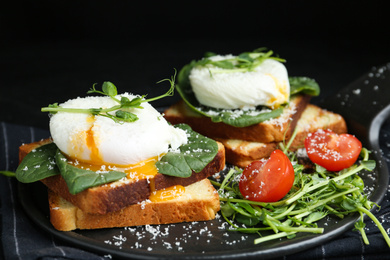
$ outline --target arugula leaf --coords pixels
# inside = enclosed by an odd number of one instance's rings
[[[260,221],[260,219],[259,217],[247,216],[241,214],[237,214],[235,220],[240,223],[245,225],[246,226],[253,226],[257,225]]]
[[[122,172],[114,171],[110,171],[102,173],[97,172],[88,170],[81,169],[69,164],[66,157],[57,149],[55,157],[57,164],[62,176],[67,184],[70,194],[76,194],[86,189],[108,183],[119,180],[120,179],[126,177],[126,173]]]
[[[17,180],[23,183],[31,183],[52,176],[56,175],[60,173],[58,168],[55,162],[55,155],[57,150],[57,146],[53,143],[49,143],[38,148],[34,150],[27,154],[17,168],[15,173]]]
[[[186,131],[188,139],[188,143],[179,147],[180,152],[169,152],[162,157],[156,164],[159,172],[163,174],[173,176],[186,178],[192,176],[192,171],[197,172],[201,172],[208,163],[212,161],[218,152],[218,147],[217,143],[213,140],[193,131],[188,125],[183,124],[179,124],[174,127],[176,127]]]
[[[369,160],[367,161],[363,161],[362,164],[366,170],[371,171],[376,167],[376,162],[373,160]]]
[[[217,109],[200,104],[192,90],[189,78],[192,69],[197,66],[205,66],[209,64],[221,68],[225,69],[223,72],[251,71],[257,66],[261,64],[265,59],[273,59],[282,60],[272,56],[272,50],[266,53],[260,52],[264,49],[258,49],[251,53],[247,52],[241,54],[232,60],[214,61],[207,58],[207,56],[211,56],[216,54],[209,53],[205,58],[198,61],[194,60],[184,66],[178,73],[176,89],[184,101],[191,109],[199,114],[210,118],[214,122],[220,122],[237,127],[245,127],[266,121],[267,120],[280,116],[283,112],[284,107],[273,110],[260,106],[253,110],[245,111],[237,109]],[[303,93],[315,96],[319,95],[320,90],[318,84],[312,79],[305,77],[291,77],[289,78],[291,90],[290,88],[291,95]]]
[[[235,212],[235,211],[228,203],[225,203],[221,204],[221,213],[224,215],[222,216],[228,217],[232,216]]]

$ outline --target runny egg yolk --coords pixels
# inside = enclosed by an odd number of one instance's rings
[[[91,153],[90,155],[91,159],[91,163],[98,164],[102,164],[103,162],[102,158],[96,145],[92,129],[92,127],[86,131],[86,144],[89,149]]]
[[[83,131],[74,133],[71,140],[68,144],[68,150],[69,152],[68,157],[75,162],[79,161],[83,161],[87,164],[90,164],[93,169],[98,170],[93,165],[100,166],[105,164],[97,146],[97,140],[94,139],[93,124],[96,118],[93,116],[88,116],[86,120],[90,127],[88,130]],[[85,151],[85,147],[90,151],[89,160],[81,159]],[[91,167],[86,167],[89,168]]]
[[[143,161],[136,164],[121,166],[110,164],[96,164],[92,162],[86,162],[80,161],[74,158],[69,158],[69,163],[79,168],[87,170],[96,171],[119,171],[127,173],[127,179],[132,180],[138,180],[148,178],[153,178],[158,172],[157,168],[155,164],[158,160],[159,156],[156,156]]]
[[[93,124],[95,120],[95,116],[91,116],[87,118],[87,122],[91,125],[89,129],[81,132],[76,133],[73,137],[73,140],[70,144],[73,149],[68,149],[74,153],[68,156],[72,164],[79,168],[86,169],[94,171],[106,171],[110,170],[121,171],[126,173],[128,179],[140,179],[151,178],[155,176],[158,171],[155,165],[159,158],[159,156],[153,157],[137,163],[128,165],[118,165],[110,163],[105,162],[99,150],[98,145],[99,140],[96,140],[93,130]],[[80,160],[80,155],[84,152],[82,147],[86,147],[90,152],[89,156],[89,160]]]
[[[149,199],[153,202],[161,202],[170,200],[178,197],[185,192],[185,188],[181,185],[177,185],[159,190],[155,190],[154,183],[154,178],[157,174],[158,170],[155,164],[161,156],[155,156],[135,164],[127,165],[117,165],[104,162],[97,146],[91,125],[89,129],[84,132],[77,134],[74,139],[77,142],[84,139],[86,145],[90,151],[90,160],[86,161],[77,160],[77,153],[72,156],[68,156],[69,163],[79,168],[94,171],[107,171],[112,170],[125,172],[127,176],[127,179],[131,180],[150,179],[150,188],[151,194]],[[94,121],[94,117],[90,117],[87,119],[90,123]],[[80,148],[78,150],[78,152],[82,152]],[[73,145],[73,147],[79,147],[77,146]]]
[[[149,198],[152,202],[160,202],[167,201],[173,199],[174,199],[180,196],[185,192],[185,188],[183,186],[179,185],[175,185],[170,187],[155,191],[152,192]]]
[[[287,90],[286,92],[287,87],[285,82],[281,82],[275,77],[271,74],[265,74],[268,76],[272,78],[275,83],[276,88],[278,92],[278,95],[275,97],[271,98],[267,101],[267,105],[271,106],[274,108],[278,108],[283,102],[279,102],[276,104],[273,103],[279,100],[279,99],[287,102],[288,100],[288,95]]]
[[[151,194],[149,200],[153,202],[162,202],[171,200],[176,198],[180,196],[185,192],[185,188],[181,185],[177,185],[166,188],[159,190],[155,190],[154,185],[154,177],[158,172],[157,168],[155,165],[156,161],[158,161],[158,157],[154,157],[136,164],[123,167],[113,166],[111,165],[105,166],[71,160],[71,163],[77,167],[94,171],[102,170],[107,168],[125,172],[128,179],[133,180],[143,179],[147,178],[151,180],[150,184],[150,188]]]

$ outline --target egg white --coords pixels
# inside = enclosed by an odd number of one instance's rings
[[[287,70],[283,64],[275,60],[267,59],[260,65],[256,67],[254,71],[244,72],[221,73],[217,72],[210,72],[210,67],[196,67],[191,70],[189,77],[190,82],[194,93],[199,102],[204,105],[216,108],[227,109],[237,109],[262,105],[274,108],[279,106],[284,103],[288,102],[290,93],[290,88]],[[213,60],[220,60],[235,57],[230,55],[222,56],[217,55],[209,58]],[[223,70],[223,69],[212,67],[213,70]]]
[[[144,101],[141,105],[144,109],[133,108],[128,110],[137,115],[139,119],[134,122],[125,122],[119,123],[109,118],[101,116],[93,116],[89,114],[79,113],[59,112],[53,115],[50,120],[50,131],[54,142],[62,152],[71,157],[78,160],[98,164],[106,164],[124,166],[138,163],[152,157],[159,156],[165,153],[170,149],[176,149],[181,145],[187,142],[187,135],[183,130],[175,128],[167,123],[160,113],[148,103]],[[72,108],[107,108],[118,104],[109,97],[84,97],[70,100],[60,105],[61,107]],[[120,96],[127,96],[130,100],[136,96],[126,93]]]

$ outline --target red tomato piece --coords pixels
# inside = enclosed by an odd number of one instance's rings
[[[362,144],[355,136],[348,134],[337,134],[330,130],[317,130],[315,133],[309,134],[305,141],[305,146],[309,159],[313,162],[325,168],[330,171],[339,171],[353,165],[358,158],[362,148]]]
[[[254,161],[244,169],[244,170],[239,183],[239,187],[240,191],[245,198],[252,201],[267,202],[275,202],[283,198],[290,190],[293,184],[295,176],[294,170],[291,162],[287,156],[280,150],[276,150],[271,153],[269,160]]]

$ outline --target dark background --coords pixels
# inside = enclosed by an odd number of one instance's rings
[[[147,94],[151,97],[165,92],[170,85],[155,83],[160,80],[171,77],[175,71],[193,59],[200,59],[206,51],[211,51],[221,54],[236,54],[265,46],[287,60],[286,65],[290,76],[306,76],[316,79],[321,88],[321,96],[313,99],[314,103],[333,94],[372,68],[390,62],[390,33],[388,17],[389,11],[384,1],[198,1],[121,1],[117,0],[75,1],[66,0],[46,1],[21,0],[13,1],[0,8],[0,121],[48,128],[48,116],[39,109],[55,102],[62,102],[78,96],[84,96],[93,83],[100,84],[104,81],[111,81],[117,86],[120,93],[126,91],[138,94]],[[178,99],[178,95],[152,103],[156,106],[167,106]]]

